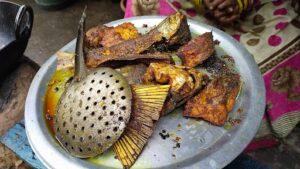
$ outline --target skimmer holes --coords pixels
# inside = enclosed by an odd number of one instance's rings
[[[126,110],[126,106],[122,106],[121,109],[122,110]]]

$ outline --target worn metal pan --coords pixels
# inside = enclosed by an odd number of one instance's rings
[[[17,66],[17,64],[24,52],[31,34],[33,23],[33,11],[31,7],[27,5],[20,5],[12,2],[6,1],[0,1],[0,78],[4,76],[12,69]]]
[[[235,106],[233,110],[230,114],[231,119],[237,118],[242,119],[240,123],[230,128],[213,126],[203,121],[183,118],[181,114],[182,109],[178,109],[169,115],[160,119],[153,135],[133,168],[203,168],[207,169],[224,167],[240,154],[254,136],[258,128],[262,118],[265,106],[265,89],[261,74],[253,58],[244,47],[227,34],[215,28],[202,24],[193,21],[189,21],[190,28],[193,33],[200,34],[208,31],[212,31],[215,39],[220,41],[220,49],[217,50],[217,54],[220,55],[225,52],[233,57],[235,61],[237,70],[240,74],[243,82],[243,85]],[[47,84],[56,68],[56,56],[52,55],[43,65],[35,77],[31,85],[27,98],[25,108],[25,116],[26,132],[31,146],[39,159],[49,168],[82,168],[122,168],[121,163],[115,158],[112,151],[108,151],[101,156],[85,160],[72,157],[61,148],[50,134],[46,126],[46,122],[43,116],[43,98],[47,88]],[[156,16],[139,17],[119,20],[106,24],[110,26],[115,26],[124,22],[131,22],[138,27],[141,32],[146,31],[142,24],[147,24],[148,28],[156,25],[164,18]],[[75,39],[60,50],[62,51],[74,51],[75,45]],[[162,139],[159,134],[163,130],[169,133],[170,137],[166,139]],[[180,148],[174,148],[177,144],[173,141],[180,137]]]

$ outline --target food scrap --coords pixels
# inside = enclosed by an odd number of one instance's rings
[[[169,133],[166,132],[166,130],[162,130],[159,134],[164,141],[165,139],[170,137]]]

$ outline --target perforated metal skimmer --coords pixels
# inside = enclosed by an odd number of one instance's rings
[[[83,33],[79,31],[78,41],[76,48],[76,59],[75,64],[82,64],[76,66],[75,77],[62,96],[58,104],[55,120],[55,135],[57,139],[64,148],[74,156],[83,158],[95,156],[102,153],[112,145],[122,134],[130,117],[131,111],[132,93],[129,85],[126,79],[119,73],[113,69],[103,67],[93,71],[86,72],[82,56],[78,50],[82,50],[82,40],[80,36]],[[84,20],[82,20],[80,28],[83,30]],[[77,68],[84,69],[84,72],[83,72]]]

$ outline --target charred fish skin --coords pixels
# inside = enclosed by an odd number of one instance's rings
[[[164,43],[167,45],[181,45],[187,43],[191,39],[191,35],[187,21],[186,16],[181,13],[182,12],[178,12],[163,20],[158,26],[146,34],[130,40],[124,41],[116,45],[109,47],[105,48],[95,49],[88,51],[86,55],[86,63],[88,67],[97,67],[105,62],[109,61],[111,59],[116,60],[120,59],[121,60],[126,60],[127,55],[134,54],[142,54],[146,52],[151,50],[154,46],[160,43]]]

